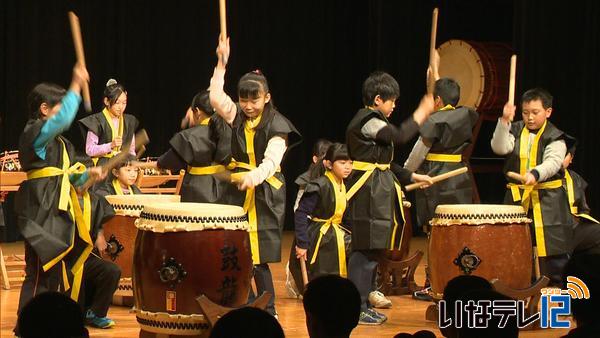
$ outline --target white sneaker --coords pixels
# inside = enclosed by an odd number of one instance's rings
[[[386,298],[384,294],[378,291],[374,291],[369,294],[368,298],[369,302],[373,307],[378,308],[383,308],[387,309],[392,307],[392,301],[387,298]]]
[[[292,298],[301,298],[301,295],[297,287],[294,279],[289,269],[289,260],[286,266],[286,280],[285,285],[287,292],[288,296]]]

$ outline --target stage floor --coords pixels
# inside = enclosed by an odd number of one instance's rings
[[[388,321],[380,326],[358,326],[353,332],[352,337],[392,337],[396,334],[402,332],[413,333],[420,330],[432,330],[437,336],[443,337],[434,322],[425,321],[425,310],[430,303],[413,300],[409,295],[403,296],[392,296],[393,308],[388,310],[379,310],[388,316]],[[276,292],[276,306],[279,316],[279,320],[285,332],[286,337],[308,337],[305,322],[305,317],[301,300],[289,298],[285,289],[285,262],[289,254],[289,250],[294,232],[285,232],[282,257],[286,257],[282,263],[271,264]],[[137,337],[139,330],[134,314],[129,312],[128,308],[112,306],[108,314],[118,324],[113,328],[106,330],[90,329],[90,337]],[[13,337],[12,330],[16,321],[16,313],[20,288],[15,288],[10,290],[1,289],[0,296],[1,305],[0,310],[1,325],[0,332],[0,337]],[[521,332],[520,337],[559,337],[567,333],[567,329],[545,329],[547,330],[527,331]],[[23,243],[2,243],[4,255],[23,252]],[[421,250],[425,251],[425,238],[413,238],[411,245],[411,251]],[[419,284],[423,283],[425,262],[422,261],[416,273],[416,279]]]

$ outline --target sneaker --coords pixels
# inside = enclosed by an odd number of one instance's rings
[[[379,291],[374,291],[369,294],[368,298],[369,302],[373,307],[378,308],[383,308],[387,309],[392,307],[392,301],[387,298],[386,298],[384,294]]]
[[[115,326],[115,322],[111,319],[107,317],[99,317],[94,314],[90,309],[86,313],[86,324],[96,328],[105,329]]]
[[[431,289],[431,287],[428,287],[421,290],[415,291],[412,296],[413,299],[425,301],[434,301],[429,293],[429,292]]]
[[[372,316],[371,317],[381,320],[382,323],[387,321],[388,318],[387,317],[385,314],[378,312],[372,308],[368,308],[367,311],[368,314]]]
[[[380,318],[375,318],[368,313],[370,312],[364,311],[362,313],[361,311],[359,318],[358,325],[380,325],[383,323]]]

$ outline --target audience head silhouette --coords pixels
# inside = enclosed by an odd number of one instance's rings
[[[306,318],[307,329],[311,338],[334,337],[348,337],[353,329],[357,326],[359,318],[361,301],[359,293],[355,285],[348,279],[335,275],[324,275],[316,278],[309,282],[305,290],[303,301]]]

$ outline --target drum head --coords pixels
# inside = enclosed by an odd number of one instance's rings
[[[433,226],[464,225],[497,224],[526,224],[531,223],[531,219],[527,218],[527,214],[521,205],[472,204],[458,204],[454,205],[440,205],[436,207],[434,218],[429,222]]]
[[[169,195],[147,194],[136,194],[134,195],[109,195],[105,196],[106,200],[112,205],[117,215],[126,216],[138,217],[144,206],[145,205],[151,203],[156,203],[179,202],[181,198],[179,195]]]
[[[242,207],[230,205],[202,203],[182,202],[184,203],[150,203],[145,205],[140,217],[136,222],[137,229],[145,231],[162,232],[196,231],[220,229],[229,230],[248,230],[248,223],[246,214]]]
[[[440,57],[440,62],[439,71],[440,77],[448,77],[457,81],[461,88],[460,101],[457,105],[471,107],[477,109],[481,102],[485,91],[485,86],[484,69],[479,55],[475,48],[464,40],[449,40],[441,45],[438,49]]]

